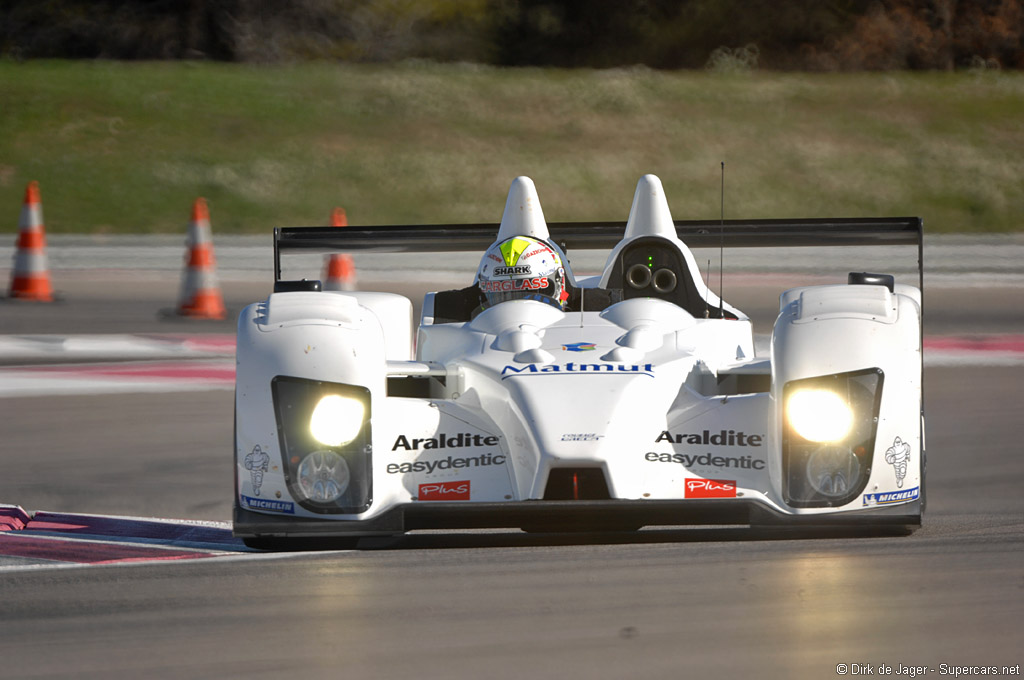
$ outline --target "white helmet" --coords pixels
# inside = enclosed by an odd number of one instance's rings
[[[566,273],[560,256],[556,250],[542,240],[525,236],[516,236],[492,245],[484,255],[477,274],[478,285],[486,308],[508,300],[532,299],[544,302],[564,310],[568,295],[566,288]]]

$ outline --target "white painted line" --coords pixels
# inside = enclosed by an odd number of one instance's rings
[[[234,389],[234,361],[229,359],[212,360],[192,360],[153,362],[124,362],[101,364],[64,364],[0,368],[0,397],[17,397],[130,393],[188,392]]]
[[[14,376],[0,370],[0,397],[69,396],[100,394],[153,393],[191,392],[234,389],[233,383],[229,384],[190,382],[156,382],[113,380],[109,381],[91,380],[87,382],[73,379]]]
[[[925,367],[1015,367],[1024,366],[1024,356],[1019,353],[1005,352],[956,352],[930,351],[926,350],[924,360]]]
[[[92,334],[74,335],[44,334],[27,334],[23,335],[0,335],[0,360],[7,364],[56,360],[63,361],[97,361],[107,359],[125,360],[146,359],[177,359],[228,356],[234,356],[234,336],[221,334],[205,335],[173,335]]]

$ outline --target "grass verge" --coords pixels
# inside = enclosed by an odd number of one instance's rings
[[[206,63],[0,62],[0,206],[6,206],[0,230],[13,233],[26,182],[40,180],[47,228],[51,232],[182,233],[196,195],[209,199],[214,232],[263,232],[280,225],[325,224],[334,205],[346,207],[351,224],[426,223],[499,220],[510,180],[521,173],[534,178],[548,220],[626,219],[637,179],[648,171],[661,176],[675,218],[716,218],[719,211],[719,161],[726,162],[726,214],[731,218],[922,215],[930,232],[1010,232],[1024,229],[1024,74],[999,72],[835,74],[660,72],[643,69],[600,71],[533,70],[411,63],[394,66],[315,64],[269,67]]]

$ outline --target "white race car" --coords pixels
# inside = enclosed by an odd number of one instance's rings
[[[501,224],[409,227],[287,228],[275,230],[275,293],[241,312],[238,328],[235,433],[235,534],[252,547],[282,547],[306,537],[339,540],[398,535],[411,530],[508,527],[531,531],[632,530],[651,525],[740,525],[754,527],[857,527],[904,534],[919,526],[924,505],[921,289],[885,275],[852,273],[845,284],[798,287],[782,293],[769,356],[755,356],[751,321],[707,288],[689,247],[916,244],[921,255],[922,229],[920,218],[674,222],[657,176],[641,178],[627,223],[546,224],[533,182],[523,176],[513,181]],[[321,291],[319,281],[281,281],[281,252],[287,250],[403,252],[473,251],[485,254],[470,287],[427,293],[416,329],[410,299],[390,293]],[[575,279],[564,253],[587,249],[611,249],[601,275]]]

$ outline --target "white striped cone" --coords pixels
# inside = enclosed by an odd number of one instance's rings
[[[43,302],[54,301],[45,247],[45,235],[38,182],[33,181],[28,184],[19,221],[19,233],[9,294],[13,298]]]
[[[323,278],[323,290],[336,291],[356,291],[356,270],[353,257],[347,253],[328,255],[325,259],[325,264]],[[334,208],[331,219],[331,226],[342,227],[348,226],[346,212],[341,208]]]
[[[208,209],[204,198],[197,198],[193,206],[186,245],[187,249],[178,309],[179,314],[193,318],[212,319],[222,319],[226,317],[226,311],[215,271],[215,263]]]

